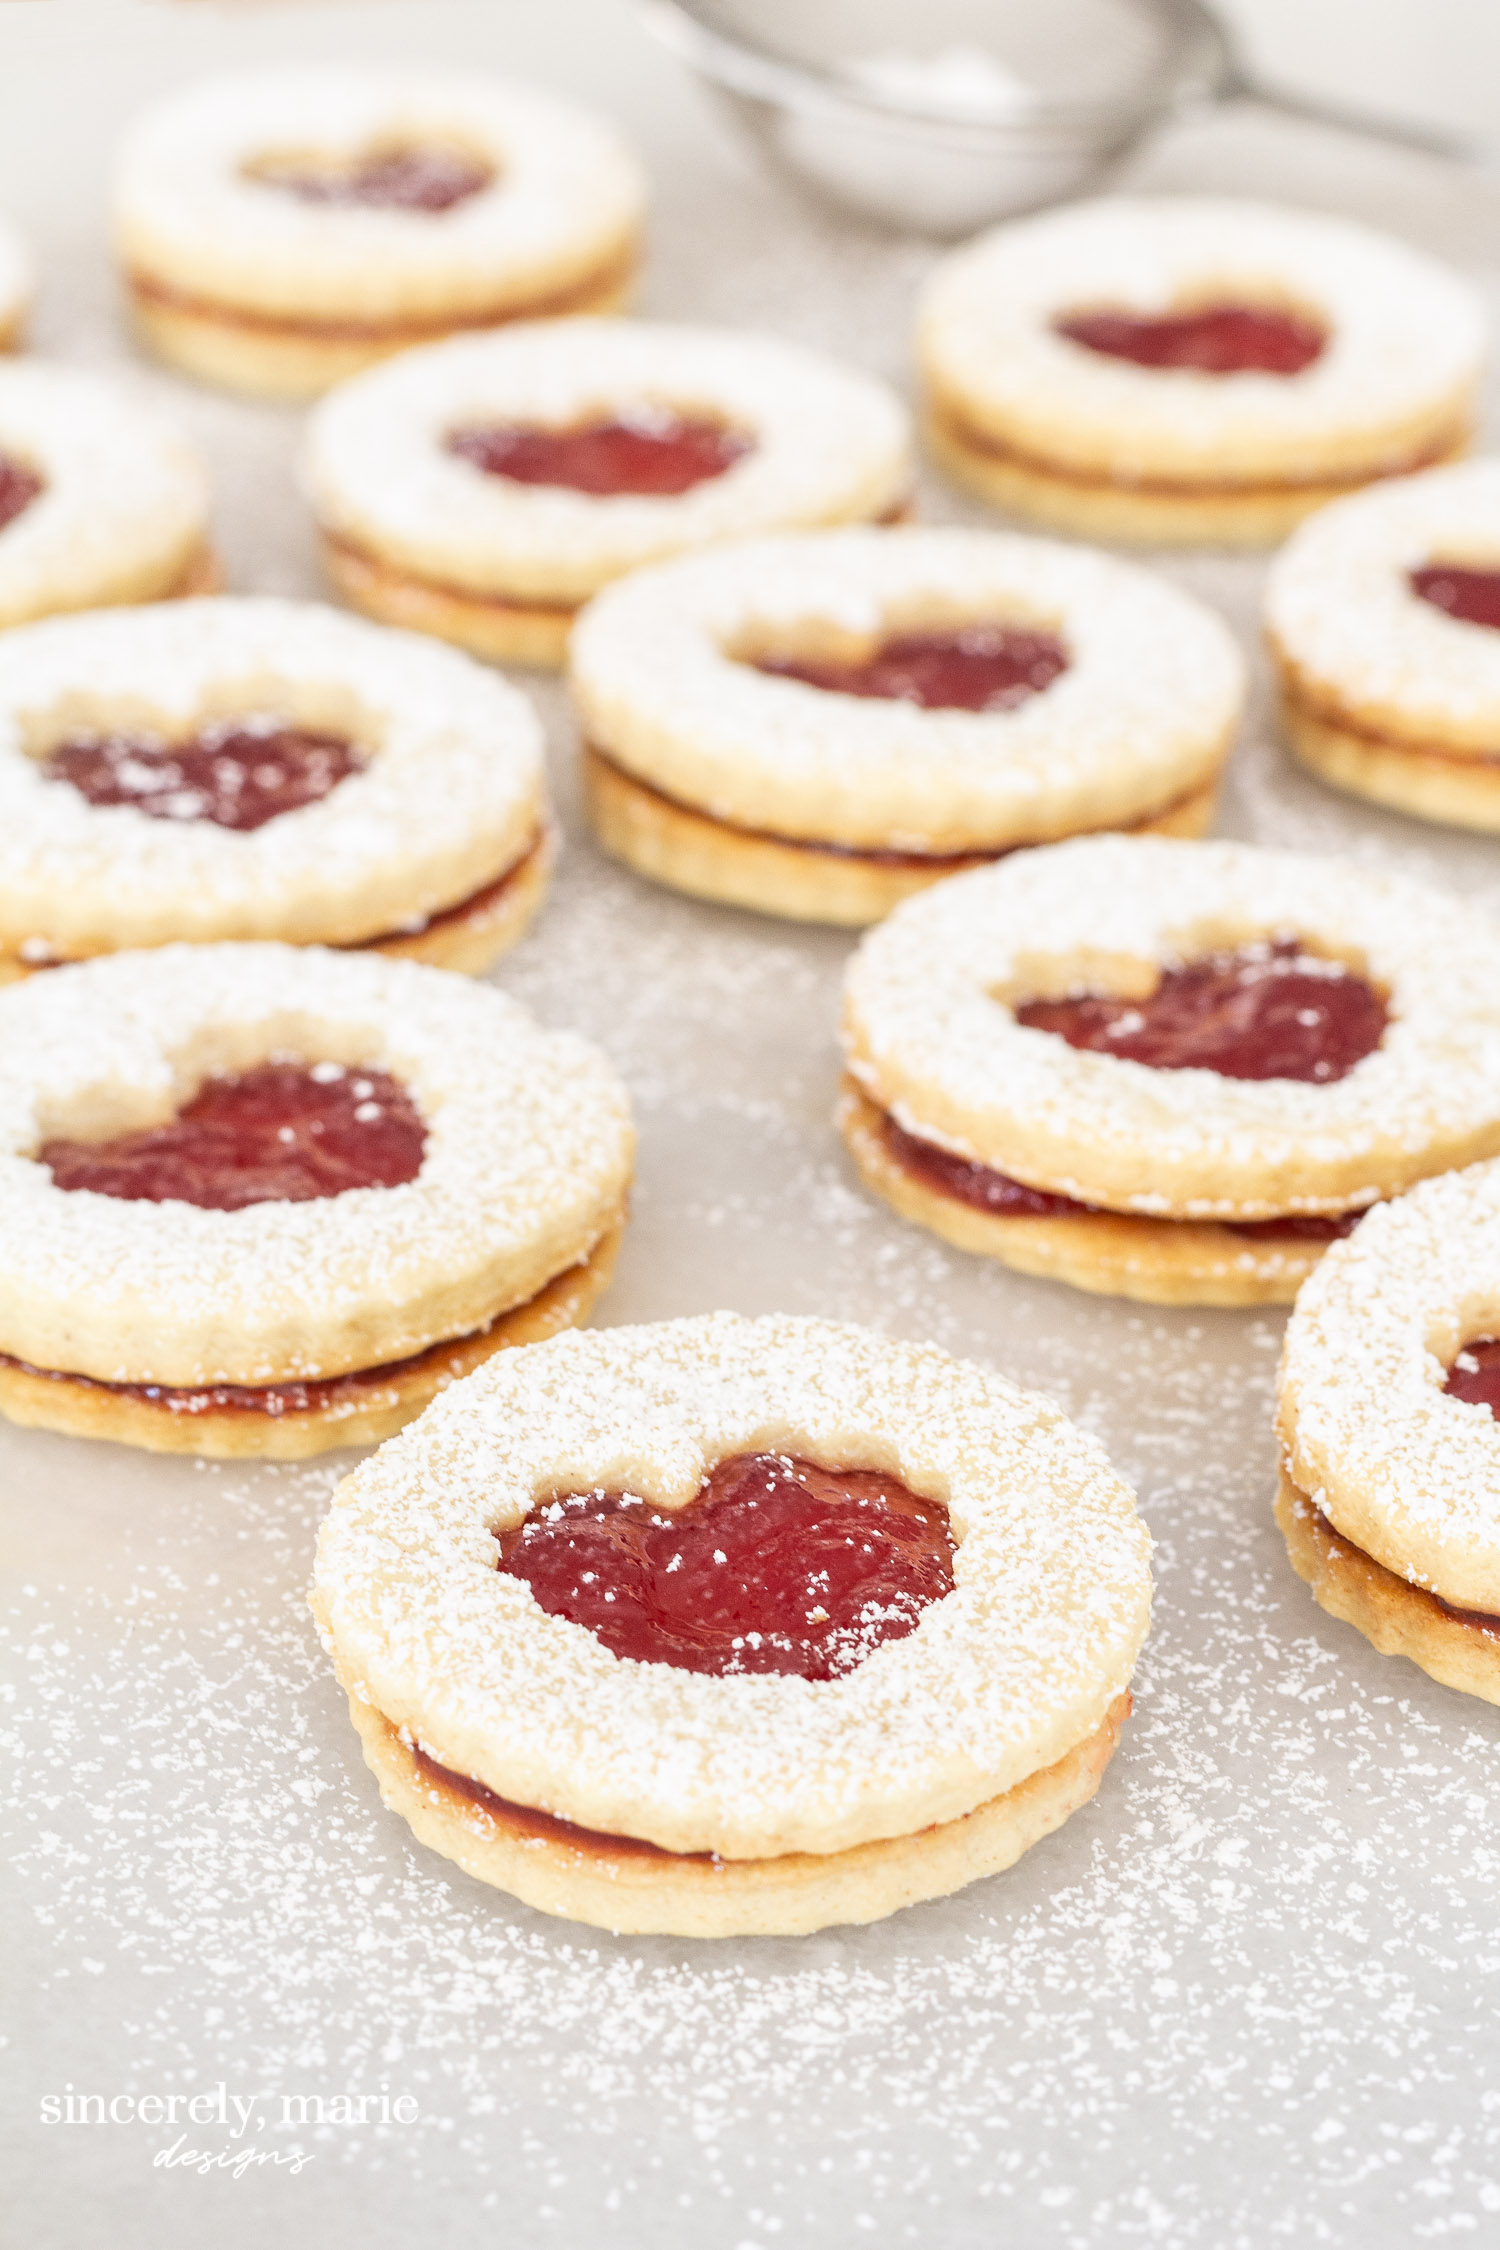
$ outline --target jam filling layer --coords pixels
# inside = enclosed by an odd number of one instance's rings
[[[478,1780],[442,1765],[418,1747],[410,1752],[416,1768],[426,1781],[463,1796],[504,1824],[577,1849],[603,1851],[612,1856],[628,1855],[667,1860],[712,1861],[714,1855],[706,1853],[677,1854],[638,1837],[589,1829],[561,1817],[502,1798]]]
[[[489,187],[495,174],[476,158],[451,149],[412,147],[373,153],[350,166],[324,166],[292,159],[262,161],[248,175],[260,183],[291,194],[304,202],[434,213],[444,212]]]
[[[431,1369],[455,1377],[469,1370],[460,1355],[464,1346],[488,1331],[479,1329],[466,1336],[447,1338],[405,1358],[326,1377],[291,1378],[257,1386],[224,1382],[195,1387],[151,1382],[108,1382],[74,1372],[47,1368],[0,1353],[0,1366],[10,1366],[27,1375],[139,1401],[173,1416],[240,1414],[279,1418],[304,1414],[335,1414],[354,1411],[374,1393]]]
[[[0,452],[0,530],[12,522],[43,492],[44,480],[24,464]]]
[[[1033,1187],[910,1133],[887,1113],[881,1127],[888,1152],[901,1167],[927,1187],[997,1218],[1057,1218],[1120,1215],[1097,1206]],[[1170,1219],[1149,1222],[1167,1226],[1208,1222],[1246,1239],[1330,1241],[1351,1234],[1364,1212],[1353,1211],[1332,1216],[1295,1214],[1258,1221],[1183,1222]]]
[[[1075,1048],[1107,1053],[1159,1069],[1205,1068],[1230,1079],[1331,1083],[1341,1079],[1379,1045],[1389,1018],[1385,1002],[1365,979],[1342,964],[1305,952],[1296,939],[1284,938],[1210,955],[1165,972],[1154,994],[1139,1000],[1089,994],[1026,1003],[1014,1010],[1018,1023],[1058,1035]]]
[[[764,674],[794,679],[827,691],[864,698],[908,701],[921,707],[986,712],[1011,710],[1047,688],[1068,666],[1069,658],[1061,641],[1050,632],[974,623],[955,632],[895,635],[860,662],[809,661],[765,656],[754,667]]]
[[[205,822],[241,832],[255,830],[283,814],[319,801],[365,764],[361,755],[343,737],[291,726],[270,715],[253,715],[206,724],[185,740],[170,743],[152,734],[79,735],[56,745],[41,763],[46,778],[70,785],[95,806],[129,805],[155,819]]]
[[[1487,570],[1442,564],[1430,564],[1409,572],[1407,581],[1416,597],[1460,621],[1500,630],[1500,570]],[[3,499],[0,499],[0,520],[3,520]]]
[[[667,410],[643,407],[616,418],[598,420],[570,428],[548,428],[540,425],[478,424],[453,430],[446,439],[446,450],[488,475],[532,486],[564,487],[593,496],[676,497],[725,473],[753,450],[753,439],[705,418],[681,417]]]
[[[824,1469],[806,1460],[762,1453],[724,1459],[687,1506],[669,1513],[628,1492],[570,1492],[538,1505],[523,1522],[500,1535],[499,1570],[526,1582],[541,1608],[590,1629],[615,1656],[709,1674],[781,1674],[822,1681],[848,1675],[879,1645],[912,1633],[928,1605],[953,1590],[953,1544],[945,1510],[880,1472]]]
[[[331,1064],[267,1062],[239,1076],[210,1079],[176,1117],[164,1124],[96,1143],[56,1138],[43,1144],[37,1154],[60,1190],[84,1190],[132,1201],[180,1201],[206,1209],[233,1211],[266,1201],[298,1202],[338,1195],[352,1189],[403,1184],[416,1176],[422,1161],[427,1129],[405,1088],[386,1073]]]
[[[1312,321],[1278,308],[1222,301],[1182,313],[1152,316],[1105,309],[1064,316],[1052,322],[1054,332],[1093,352],[1149,368],[1185,370],[1216,376],[1254,372],[1286,377],[1297,375],[1319,358],[1327,343],[1326,333]]]

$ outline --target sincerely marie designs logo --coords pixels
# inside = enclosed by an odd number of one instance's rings
[[[236,2178],[261,2167],[284,2169],[294,2177],[315,2159],[298,2140],[286,2146],[263,2147],[245,2137],[250,2132],[263,2135],[310,2129],[321,2139],[335,2129],[408,2126],[417,2122],[420,2108],[414,2095],[392,2095],[384,2085],[379,2093],[233,2093],[222,2080],[213,2088],[194,2093],[105,2094],[79,2091],[68,2081],[61,2093],[41,2096],[38,2119],[43,2126],[130,2126],[173,2130],[177,2137],[152,2153],[152,2168],[203,2174],[223,2170]],[[191,2132],[217,2126],[230,2145],[194,2146]]]

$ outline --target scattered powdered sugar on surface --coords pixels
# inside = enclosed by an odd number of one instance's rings
[[[7,2184],[38,2245],[79,2241],[78,2197],[128,2250],[314,2245],[770,2250],[789,2244],[1101,2250],[1135,2242],[1223,2250],[1485,2240],[1500,2211],[1500,2104],[1492,2090],[1497,1713],[1437,1686],[1323,1614],[1295,1579],[1270,1516],[1278,1318],[1143,1312],[993,1269],[901,1224],[857,1189],[831,1126],[838,982],[849,939],[693,906],[603,865],[573,823],[555,895],[497,980],[541,1019],[597,1038],[628,1080],[642,1130],[640,1185],[606,1322],[730,1307],[858,1319],[969,1356],[1057,1397],[1141,1490],[1159,1589],[1132,1717],[1098,1799],[1003,1877],[870,1930],[721,1945],[605,1937],[530,1914],[457,1874],[382,1810],[304,1604],[314,1531],[345,1461],[310,1468],[204,1468],[3,1429],[7,1648],[19,1878],[7,1919],[8,1966],[24,2002]],[[826,219],[688,120],[685,102],[659,166],[661,205],[645,310],[667,317],[767,323],[900,380],[910,293],[930,254]],[[1482,188],[1245,119],[1154,156],[1155,184],[1256,190],[1275,164],[1289,195],[1351,204],[1482,271],[1493,256],[1493,218]],[[421,2120],[405,2129],[249,2130],[245,2142],[312,2149],[308,2171],[227,2182],[150,2169],[177,2129],[38,2127],[40,2094],[213,2088],[242,2093],[410,2092]],[[1493,887],[1494,847],[1343,800],[1289,764],[1258,706],[1232,763],[1221,830],[1418,876],[1479,900]],[[312,593],[306,530],[290,501],[291,419],[155,377],[215,459],[235,584]],[[44,302],[44,345],[103,361],[117,355],[104,266],[91,247]],[[1260,567],[1213,557],[1160,564],[1175,582],[1225,608],[1252,649]],[[627,112],[635,96],[604,37],[541,70]],[[257,33],[253,12],[203,23],[204,54],[233,59]],[[560,795],[573,798],[560,698],[545,691]],[[553,11],[504,11],[505,62]],[[53,82],[86,120],[90,89],[71,51]],[[932,484],[924,501],[937,520],[981,518]],[[66,243],[95,243],[98,217],[80,194]],[[460,39],[426,0],[421,40]],[[416,38],[416,15],[391,4],[389,40]],[[330,44],[378,19],[340,9]]]

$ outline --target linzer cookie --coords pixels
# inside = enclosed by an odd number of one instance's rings
[[[1295,1568],[1324,1609],[1355,1626],[1380,1652],[1407,1657],[1439,1682],[1500,1704],[1500,1275],[1500,1165],[1488,1163],[1421,1185],[1399,1203],[1372,1214],[1352,1240],[1336,1247],[1300,1294],[1286,1334],[1279,1384],[1278,1429],[1284,1456],[1275,1510]]]
[[[1090,1290],[1152,1301],[1230,1305],[1289,1301],[1332,1242],[1352,1232],[1368,1208],[1431,1175],[1500,1152],[1500,929],[1477,911],[1412,883],[1340,863],[1235,844],[1104,838],[1074,841],[957,878],[906,904],[861,943],[846,977],[843,1033],[848,1073],[838,1119],[864,1181],[899,1212],[962,1248]]]
[[[0,995],[0,1409],[14,1421],[171,1452],[292,1458],[384,1437],[486,1357],[583,1319],[610,1274],[623,1221],[633,1146],[627,1099],[605,1057],[573,1034],[546,1032],[495,989],[410,963],[274,945],[176,946],[65,968]]]
[[[577,607],[623,573],[732,536],[891,517],[907,505],[914,476],[906,411],[885,385],[802,347],[758,334],[622,321],[533,323],[408,354],[338,390],[312,418],[303,480],[322,532],[325,565],[341,593],[370,615],[429,631],[499,661],[560,664]]]
[[[1309,512],[1374,479],[1415,470],[1463,451],[1470,437],[1485,340],[1483,305],[1467,283],[1428,257],[1349,221],[1246,200],[1103,198],[996,229],[945,260],[927,287],[918,335],[933,446],[952,473],[1003,510],[1084,537],[1153,543],[1253,546],[1277,543]]]
[[[88,373],[29,359],[0,359],[0,630],[57,612],[145,602],[211,591],[219,579],[210,541],[207,479],[195,454],[168,423],[111,381]]]
[[[445,75],[406,69],[307,65],[213,80],[171,95],[138,118],[122,149],[115,182],[115,237],[138,330],[151,349],[199,378],[266,396],[311,396],[392,352],[465,328],[485,328],[513,319],[614,309],[629,293],[646,197],[640,168],[607,124],[567,103],[478,74]]]
[[[1320,513],[1299,531],[1272,568],[1266,602],[1267,633],[1280,678],[1285,736],[1299,760],[1333,785],[1420,818],[1500,832],[1500,461],[1488,459],[1428,472],[1352,497]]]
[[[1005,1868],[1094,1794],[1130,1706],[1129,1681],[1149,1621],[1148,1541],[1132,1497],[1098,1448],[1047,1401],[938,1351],[819,1321],[715,1315],[557,1340],[493,1362],[342,1483],[321,1532],[312,1601],[382,1795],[426,1844],[534,1908],[619,1931],[706,1936],[797,1932],[873,1920]]]
[[[0,219],[0,352],[14,351],[20,347],[34,291],[34,278],[31,258],[19,233],[5,219]]]
[[[268,938],[383,951],[478,973],[524,930],[544,891],[553,850],[539,722],[521,694],[456,652],[307,603],[222,598],[49,621],[0,637],[0,982],[77,957],[171,942]]]
[[[1207,609],[1137,567],[1056,543],[953,529],[860,529],[756,540],[638,574],[597,598],[575,628],[571,656],[592,817],[605,848],[644,875],[696,895],[794,918],[859,925],[953,872],[1084,829],[1137,828],[1192,836],[1206,827],[1243,696],[1243,665],[1226,627]]]

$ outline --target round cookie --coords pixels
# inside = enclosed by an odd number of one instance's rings
[[[210,543],[209,486],[197,457],[171,426],[108,378],[32,359],[0,360],[0,631],[58,612],[153,601],[213,591],[220,575]]]
[[[1295,1567],[1326,1611],[1351,1623],[1383,1653],[1403,1654],[1440,1682],[1500,1704],[1500,1423],[1500,1164],[1489,1162],[1421,1185],[1399,1203],[1372,1214],[1353,1239],[1336,1247],[1301,1293],[1287,1330],[1279,1377],[1278,1431],[1284,1454],[1276,1511]]]
[[[545,315],[613,311],[627,296],[638,255],[646,188],[637,161],[603,120],[548,95],[477,74],[446,74],[391,67],[308,65],[249,72],[197,84],[168,96],[137,118],[121,149],[114,190],[114,235],[138,332],[153,351],[198,378],[267,397],[310,397],[392,353],[455,331]]]
[[[861,943],[846,975],[843,1032],[848,1077],[838,1119],[865,1182],[903,1213],[961,1247],[1085,1288],[1149,1301],[1231,1305],[1288,1301],[1333,1240],[1355,1228],[1364,1209],[1427,1176],[1500,1151],[1500,930],[1479,912],[1412,883],[1339,863],[1234,844],[1092,837],[1038,851],[951,881],[906,904]]]
[[[496,990],[411,963],[255,944],[167,948],[64,968],[0,995],[0,1411],[21,1422],[173,1452],[294,1458],[387,1435],[483,1357],[585,1316],[609,1272],[623,1218],[634,1144],[626,1095],[603,1055],[573,1034],[544,1032]]]
[[[455,652],[308,603],[225,597],[48,621],[0,638],[0,983],[62,960],[183,940],[269,939],[381,950],[478,973],[521,934],[540,900],[554,848],[539,723],[519,692]]]
[[[521,325],[412,352],[338,390],[312,417],[302,474],[333,583],[354,606],[389,622],[416,626],[497,661],[559,665],[578,606],[624,573],[730,537],[891,517],[907,507],[914,473],[906,411],[886,386],[823,355],[770,336],[660,323],[575,320]]]
[[[21,236],[6,220],[0,218],[0,353],[20,349],[34,292],[34,273],[31,257]]]
[[[1135,566],[1051,542],[967,530],[865,528],[748,542],[639,573],[595,599],[576,626],[570,655],[592,817],[604,847],[641,873],[695,895],[800,919],[859,925],[953,872],[1080,830],[1121,827],[1194,835],[1205,827],[1244,696],[1243,663],[1225,626],[1210,611]]]
[[[1266,592],[1265,629],[1279,677],[1284,735],[1298,759],[1332,785],[1417,817],[1490,832],[1500,831],[1500,460],[1486,458],[1405,478],[1337,503],[1304,524],[1273,565]]]
[[[550,1342],[489,1364],[342,1484],[320,1534],[312,1602],[382,1794],[428,1844],[536,1908],[608,1928],[699,1936],[800,1932],[878,1917],[1006,1866],[1093,1793],[1129,1707],[1128,1684],[1149,1619],[1148,1541],[1130,1495],[1097,1446],[1041,1398],[939,1352],[821,1321],[715,1315]]]
[[[1112,197],[1073,205],[996,229],[942,261],[922,297],[918,341],[933,448],[950,473],[1005,511],[1085,538],[1172,545],[1261,546],[1278,543],[1309,512],[1372,480],[1420,468],[1464,450],[1471,434],[1487,329],[1480,299],[1468,284],[1427,256],[1345,219],[1237,199]]]

